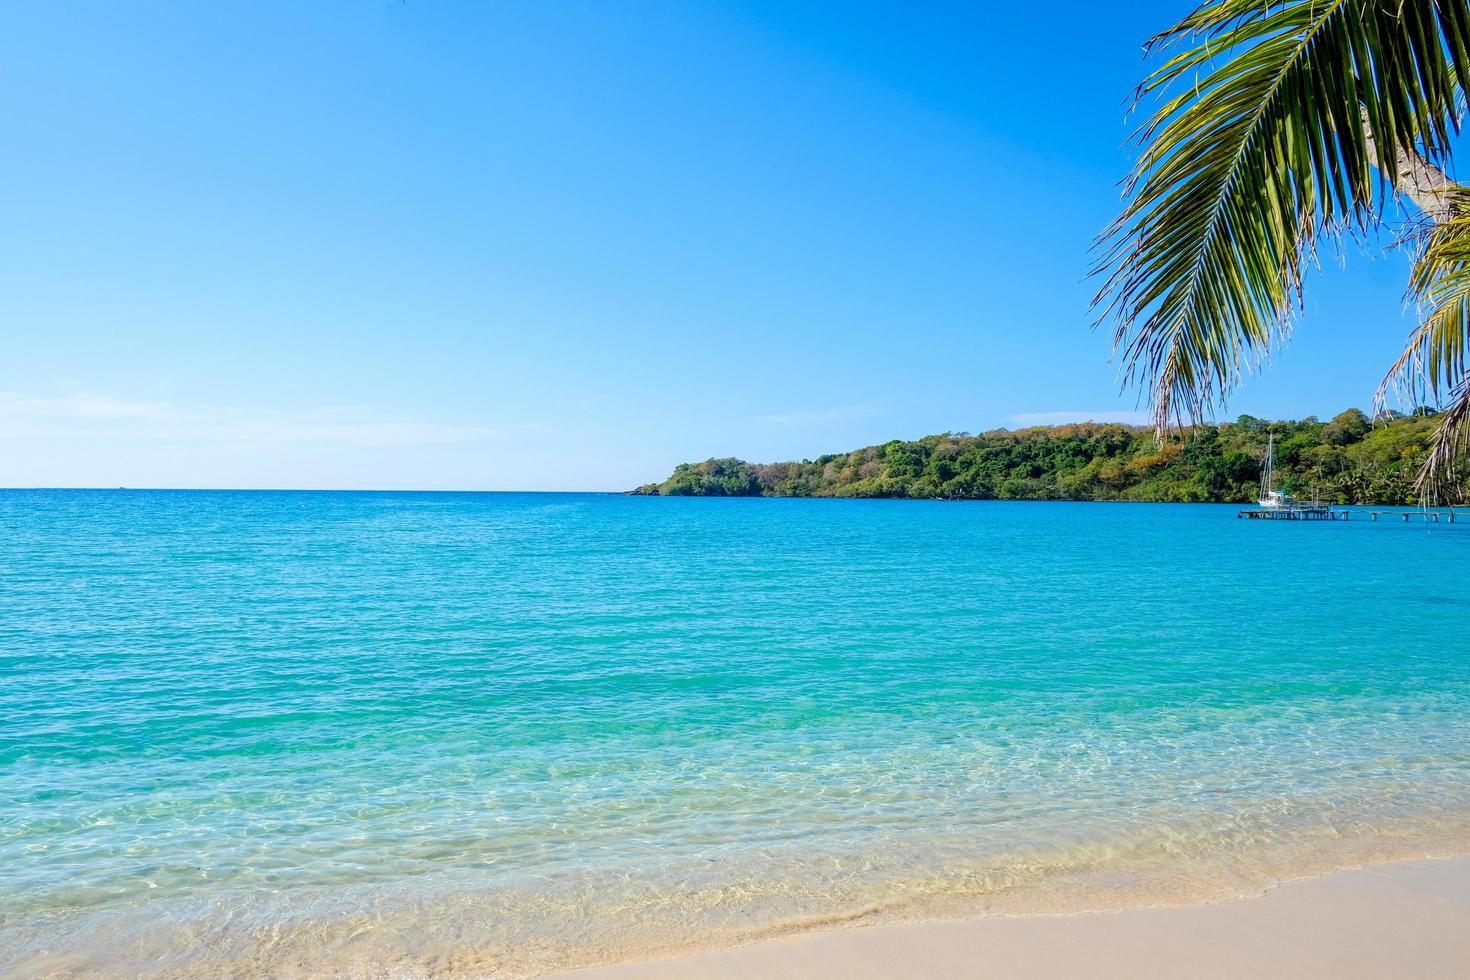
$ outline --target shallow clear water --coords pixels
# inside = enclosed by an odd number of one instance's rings
[[[1470,850],[1470,525],[1250,523],[1214,506],[629,498],[609,495],[0,491],[0,973],[255,972],[378,975],[521,973],[858,919],[1190,901],[1256,891],[1276,878],[1374,859]]]

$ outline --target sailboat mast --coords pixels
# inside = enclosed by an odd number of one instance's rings
[[[1268,450],[1262,475],[1261,494],[1262,501],[1268,498],[1274,483],[1273,473],[1274,461],[1274,433],[1269,433],[1268,438]]]

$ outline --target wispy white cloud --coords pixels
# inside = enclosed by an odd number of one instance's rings
[[[210,406],[183,406],[89,394],[37,397],[0,392],[0,440],[104,438],[156,443],[306,445],[357,447],[391,447],[478,442],[508,436],[526,429],[520,426],[499,427],[419,420],[348,407],[310,407],[294,409],[250,409]]]
[[[787,426],[821,426],[854,419],[870,417],[878,413],[875,407],[867,405],[851,405],[834,407],[815,411],[802,411],[758,416],[756,420],[770,425]]]
[[[1059,410],[1016,414],[1009,417],[1011,423],[1018,426],[1056,425],[1080,422],[1114,422],[1135,425],[1147,425],[1152,420],[1147,412],[1112,409],[1102,410]]]
[[[97,395],[81,395],[47,398],[29,397],[0,392],[0,421],[23,419],[64,419],[114,421],[120,420],[161,419],[169,414],[168,407],[160,403],[127,400]]]

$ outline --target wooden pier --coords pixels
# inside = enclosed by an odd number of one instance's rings
[[[1238,512],[1238,518],[1269,520],[1315,521],[1349,520],[1349,511],[1338,510],[1325,506],[1293,506],[1289,507],[1245,509]]]
[[[1377,523],[1381,515],[1385,521],[1398,518],[1404,523],[1416,518],[1424,523],[1456,523],[1456,513],[1452,510],[1435,510],[1393,511],[1337,509],[1329,506],[1303,506],[1272,508],[1249,508],[1238,511],[1238,518],[1261,520],[1318,521],[1346,521],[1352,519],[1354,514],[1361,515]]]
[[[1306,521],[1351,521],[1353,513],[1365,514],[1376,523],[1382,515],[1390,518],[1398,515],[1405,524],[1414,516],[1420,517],[1425,524],[1442,522],[1453,524],[1456,516],[1453,508],[1438,510],[1425,506],[1416,510],[1351,510],[1338,508],[1322,499],[1313,485],[1310,500],[1299,500],[1283,489],[1276,487],[1274,480],[1274,433],[1268,437],[1268,444],[1261,475],[1259,507],[1240,510],[1236,517],[1257,520]]]

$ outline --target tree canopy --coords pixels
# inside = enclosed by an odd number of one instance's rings
[[[633,492],[657,495],[1163,501],[1186,502],[1242,502],[1255,500],[1269,435],[1275,435],[1277,485],[1291,493],[1347,504],[1418,504],[1416,478],[1432,447],[1437,420],[1432,410],[1373,421],[1359,409],[1349,409],[1329,420],[1269,421],[1246,415],[1229,424],[1194,426],[1181,437],[1160,438],[1152,429],[1111,423],[1087,423],[979,433],[943,433],[912,441],[899,440],[798,462],[750,463],[733,457],[680,464],[668,479]]]

